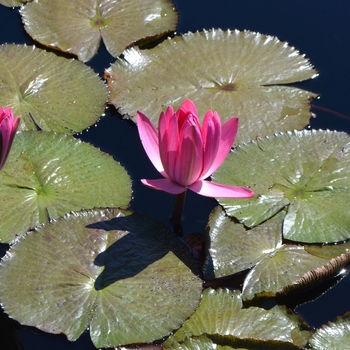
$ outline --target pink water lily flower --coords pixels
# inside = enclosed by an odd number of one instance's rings
[[[196,107],[191,100],[185,100],[176,113],[170,105],[165,112],[162,112],[159,120],[158,131],[147,117],[139,111],[137,115],[137,121],[138,131],[144,148],[151,162],[164,178],[152,180],[145,179],[141,180],[144,185],[173,194],[179,194],[189,189],[201,195],[209,197],[244,198],[251,197],[255,194],[250,189],[219,184],[206,180],[223,162],[227,156],[233,144],[238,128],[238,118],[232,118],[222,125],[218,112],[207,111],[201,128]]]
[[[4,165],[5,163],[11,148],[12,143],[18,127],[20,119],[19,117],[14,118],[13,113],[11,108],[5,108],[1,107],[0,110],[0,170]]]

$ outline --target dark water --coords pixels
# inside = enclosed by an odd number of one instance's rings
[[[313,112],[317,114],[317,118],[311,120],[311,127],[350,132],[349,84],[350,72],[349,58],[350,54],[350,2],[346,0],[329,1],[309,0],[271,0],[267,1],[255,0],[177,0],[175,3],[180,15],[177,33],[214,28],[248,30],[273,35],[295,47],[309,59],[321,75],[315,79],[295,85],[320,94],[320,99],[314,102]],[[138,139],[135,124],[118,116],[107,113],[96,126],[79,136],[82,140],[91,142],[111,154],[125,166],[133,180],[134,198],[132,208],[166,223],[171,214],[174,201],[174,197],[168,194],[148,189],[140,185],[139,179],[157,177],[157,173],[147,158]],[[69,349],[94,349],[86,333],[76,343],[69,343],[64,336],[55,336],[43,333],[33,328],[16,326],[19,330],[16,338],[9,322],[4,316],[0,321],[0,349]],[[344,277],[339,284],[314,301],[301,306],[297,310],[310,325],[317,327],[350,310],[350,277]],[[209,213],[216,203],[214,199],[205,198],[189,193],[186,203],[184,229],[186,233],[203,231]],[[18,11],[0,5],[0,42],[4,43],[33,44],[32,40],[24,32]],[[104,49],[102,45],[97,56],[89,63],[100,75],[114,60]]]

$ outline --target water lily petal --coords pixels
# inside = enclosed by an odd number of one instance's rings
[[[13,118],[13,113],[11,108],[5,108],[1,107],[0,110],[0,123],[6,118],[10,116]]]
[[[171,119],[174,115],[175,113],[172,106],[169,106],[166,111],[167,112],[162,111],[159,119],[158,126],[159,138],[162,139],[168,131],[169,124]]]
[[[222,147],[226,147],[227,153],[230,150],[235,140],[237,134],[239,118],[235,117],[227,121],[222,125],[221,136],[221,143],[220,150]]]
[[[0,169],[3,167],[7,159],[20,121],[19,117],[14,118],[13,113],[11,108],[3,109],[5,108],[0,108]]]
[[[185,100],[179,108],[177,112],[176,111],[176,115],[178,119],[179,130],[183,127],[183,123],[185,122],[189,115],[193,115],[192,116],[197,118],[199,124],[197,109],[194,103],[190,100]]]
[[[203,148],[204,152],[203,157],[203,161],[202,180],[212,174],[212,166],[216,159],[220,144],[221,136],[221,121],[219,115],[215,112],[214,114],[211,110],[206,113],[203,122],[202,130]]]
[[[164,168],[160,157],[158,141],[158,133],[156,129],[149,119],[141,112],[137,112],[137,125],[140,138],[147,155],[157,170],[163,175],[164,173]]]
[[[198,115],[197,110],[197,108],[195,104],[191,100],[187,99],[181,105],[179,109],[180,110],[188,114],[197,115]]]
[[[164,169],[166,175],[163,174],[163,176],[169,177],[171,173],[175,166],[179,144],[179,134],[177,118],[172,108],[173,107],[169,107],[166,112],[161,114],[159,122],[159,148],[161,160],[163,165]]]
[[[179,194],[185,191],[187,189],[186,188],[177,184],[166,178],[164,179],[154,179],[156,180],[141,179],[141,182],[145,185],[151,188],[164,191],[168,193],[175,194]]]
[[[254,192],[248,188],[242,187],[231,186],[219,184],[213,182],[201,180],[188,187],[191,190],[201,195],[209,197],[218,198],[249,198],[253,196]]]
[[[203,174],[202,179],[206,178],[216,171],[226,158],[234,142],[237,133],[238,127],[238,118],[232,118],[223,125],[221,129],[221,137],[218,151],[217,155],[210,168]]]
[[[201,132],[199,122],[197,116],[189,115],[180,132],[179,139],[179,146],[177,154],[176,164],[169,174],[169,177],[179,184],[186,187],[192,184],[199,179],[202,172],[203,162],[202,164],[203,152],[203,148]]]

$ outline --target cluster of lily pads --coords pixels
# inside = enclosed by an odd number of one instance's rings
[[[101,348],[158,341],[163,349],[300,348],[344,348],[350,339],[349,314],[315,331],[296,314],[281,304],[265,310],[262,306],[243,307],[244,303],[282,296],[307,287],[336,272],[350,261],[349,243],[339,244],[349,239],[350,213],[346,206],[350,200],[350,137],[342,132],[302,129],[308,125],[310,101],[318,95],[287,84],[316,77],[317,73],[307,59],[294,48],[274,37],[248,31],[214,29],[170,37],[150,49],[142,49],[142,45],[176,29],[177,12],[170,0],[116,2],[100,0],[74,2],[69,0],[24,2],[17,0],[1,0],[4,6],[22,6],[20,12],[26,31],[46,49],[33,46],[5,44],[0,47],[0,106],[11,107],[21,122],[6,164],[0,172],[1,216],[0,242],[12,244],[0,265],[0,302],[6,313],[21,323],[52,333],[63,333],[73,342],[87,329],[95,346]],[[165,225],[131,210],[132,182],[124,168],[109,155],[71,136],[98,122],[108,102],[133,121],[140,110],[157,126],[160,111],[171,105],[177,109],[186,98],[194,101],[202,118],[208,110],[218,111],[223,122],[237,114],[240,125],[235,147],[211,178],[216,182],[249,188],[255,192],[253,198],[239,199],[221,198],[209,217],[204,238],[204,263]],[[101,39],[116,60],[105,72],[103,81],[85,62],[94,57]],[[248,270],[241,290],[203,288],[203,283],[230,276]]]

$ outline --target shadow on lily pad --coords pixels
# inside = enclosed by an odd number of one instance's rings
[[[153,341],[166,336],[179,327],[194,311],[198,306],[202,290],[202,280],[187,267],[195,263],[192,255],[187,246],[183,243],[162,224],[145,216],[128,211],[113,208],[109,209],[73,212],[51,222],[38,227],[15,243],[6,254],[0,265],[0,298],[5,312],[22,324],[30,325],[51,333],[64,333],[71,342],[77,339],[88,327],[93,344],[98,348],[111,347],[118,345]]]
[[[127,232],[127,234],[123,236],[115,242],[110,245],[107,249],[96,256],[94,264],[105,268],[96,279],[95,284],[95,290],[101,290],[120,280],[134,277],[148,267],[164,257],[170,252],[174,254],[197,275],[199,274],[199,269],[191,254],[186,253],[187,248],[175,236],[172,232],[165,231],[160,235],[154,235],[154,231],[150,230],[140,235],[140,225],[144,217],[136,213],[134,213],[128,216],[115,218],[110,220],[97,222],[87,226],[87,228],[100,229],[107,231],[117,230]]]

